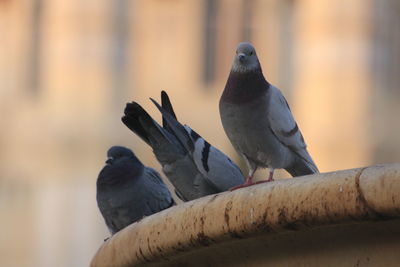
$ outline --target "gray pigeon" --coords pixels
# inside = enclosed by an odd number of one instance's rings
[[[244,182],[244,178],[242,173],[237,165],[233,163],[231,159],[222,152],[208,142],[187,125],[183,125],[177,121],[168,98],[165,92],[163,92],[168,100],[168,101],[163,101],[164,107],[166,106],[171,107],[170,112],[168,112],[152,99],[151,100],[156,106],[162,114],[163,118],[164,124],[171,131],[190,154],[198,170],[212,186],[216,188],[220,191],[225,191]],[[170,105],[166,105],[167,102]]]
[[[177,194],[184,201],[188,201],[208,195],[226,191],[232,187],[240,185],[244,182],[244,178],[239,168],[224,154],[210,144],[194,131],[187,126],[184,126],[178,122],[167,94],[163,90],[162,95],[162,108],[153,100],[152,100],[163,114],[163,127],[153,120],[149,114],[136,102],[128,103],[125,109],[125,115],[122,119],[125,125],[139,136],[144,141],[151,146],[156,157],[162,166],[164,172],[174,186]]]
[[[245,160],[249,169],[249,176],[241,187],[253,184],[252,178],[258,167],[269,168],[270,174],[267,181],[273,181],[273,170],[282,168],[289,172],[293,177],[310,174],[319,173],[318,169],[307,150],[303,137],[293,116],[285,98],[279,89],[268,83],[264,77],[254,47],[249,43],[240,43],[237,48],[231,71],[219,103],[220,116],[225,131],[232,144],[237,151]]]
[[[144,166],[138,159],[130,149],[119,146],[112,146],[107,153],[108,159],[105,166],[101,171],[97,180],[97,201],[100,211],[111,234],[114,234],[129,225],[143,218],[175,205],[175,203],[167,187],[162,180],[158,172],[151,168]]]

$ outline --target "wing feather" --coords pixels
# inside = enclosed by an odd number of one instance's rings
[[[271,85],[270,90],[269,107],[268,118],[271,130],[281,143],[289,148],[304,160],[311,165],[318,171],[316,166],[306,149],[306,144],[299,128],[294,118],[287,102],[285,98],[279,89]]]

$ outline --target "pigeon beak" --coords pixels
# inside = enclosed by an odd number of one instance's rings
[[[107,164],[111,164],[114,159],[113,157],[108,157],[106,161],[104,162]]]
[[[244,53],[240,53],[238,54],[238,58],[241,64],[242,63],[243,63],[245,59],[245,57],[246,57]]]

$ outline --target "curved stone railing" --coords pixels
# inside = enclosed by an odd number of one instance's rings
[[[266,183],[206,197],[182,204],[143,219],[119,232],[102,245],[92,260],[91,266],[131,266],[135,265],[200,266],[264,265],[269,263],[273,266],[358,266],[376,263],[380,266],[400,266],[400,164],[387,164],[363,168],[325,173]]]

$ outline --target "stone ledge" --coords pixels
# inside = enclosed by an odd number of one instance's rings
[[[225,251],[231,251],[232,256],[229,260],[230,264],[241,265],[251,261],[256,256],[249,252],[246,258],[237,251],[241,251],[241,243],[249,245],[249,241],[265,238],[269,238],[269,244],[273,245],[272,237],[277,238],[283,234],[297,233],[320,227],[335,226],[331,229],[341,225],[348,227],[361,224],[373,223],[400,219],[400,164],[387,164],[363,168],[332,172],[281,180],[209,196],[179,205],[146,218],[129,226],[112,237],[102,245],[92,260],[91,266],[128,266],[152,263],[159,265],[175,265],[180,261],[200,264],[203,260],[204,264],[212,262],[213,265],[226,264],[228,259],[220,257],[218,262],[213,255],[213,248],[222,255]],[[261,261],[259,256],[253,264]]]

